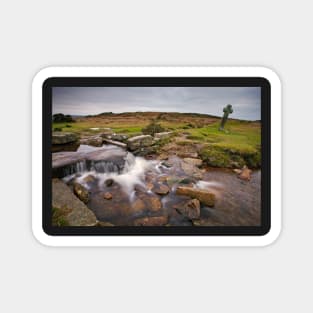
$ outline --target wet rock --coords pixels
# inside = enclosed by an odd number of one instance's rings
[[[134,226],[163,226],[167,224],[168,222],[168,217],[166,216],[159,216],[155,217],[147,217],[136,219],[134,222]]]
[[[128,137],[127,135],[117,134],[113,134],[110,139],[114,140],[115,141],[125,142],[128,138]]]
[[[192,184],[196,182],[196,180],[188,177],[182,179],[178,182],[181,184],[183,184],[187,185]]]
[[[145,209],[151,212],[157,212],[161,210],[162,208],[162,204],[158,196],[154,195],[148,195],[147,193],[143,193],[142,192],[138,193],[138,198],[133,204],[133,208],[135,205],[136,209],[137,207],[141,210]]]
[[[243,180],[250,181],[251,177],[252,169],[251,171],[248,167],[244,166],[241,172],[238,177]]]
[[[66,151],[73,152],[77,151],[80,145],[79,141],[74,141],[76,142],[71,142],[67,144],[52,144],[51,148],[51,152],[54,153],[58,152],[62,152]]]
[[[233,169],[233,172],[237,174],[241,174],[242,170],[240,169]]]
[[[197,166],[198,167],[202,165],[203,161],[201,159],[195,158],[184,158],[183,161],[194,166]]]
[[[107,200],[111,200],[113,197],[111,193],[109,192],[105,192],[103,196],[103,198]]]
[[[146,193],[147,189],[146,186],[145,186],[141,184],[137,184],[134,186],[134,190],[138,196],[139,193],[141,195],[145,193]]]
[[[73,187],[74,194],[82,201],[85,203],[87,203],[89,200],[89,193],[87,189],[82,185],[76,182],[74,182]]]
[[[52,143],[53,145],[66,144],[70,143],[75,142],[78,140],[78,136],[76,134],[68,132],[53,132],[52,135]]]
[[[131,208],[132,213],[140,212],[144,210],[146,206],[144,202],[140,199],[137,199],[132,203]]]
[[[153,192],[160,195],[165,195],[169,193],[169,187],[163,184],[156,184],[152,189]]]
[[[180,178],[172,176],[169,176],[167,179],[167,184],[171,187],[175,184],[179,182]]]
[[[147,190],[151,190],[154,186],[153,183],[150,182],[146,184],[146,186]]]
[[[136,150],[132,151],[132,153],[136,156],[146,157],[147,155],[151,155],[155,153],[156,152],[156,148],[153,146],[149,146],[151,147],[142,147]]]
[[[197,199],[203,204],[210,207],[213,207],[215,203],[215,194],[212,193],[212,192],[205,190],[188,187],[179,186],[178,188],[177,186],[176,193],[178,195],[182,195],[189,196],[189,197]]]
[[[170,163],[166,161],[164,161],[160,164],[163,166],[167,168],[171,168],[173,165]]]
[[[154,143],[153,137],[149,135],[142,135],[140,136],[136,136],[128,139],[127,142],[127,147],[130,151],[134,151],[144,147],[148,147],[153,145]]]
[[[81,144],[84,144],[97,147],[101,147],[103,144],[103,139],[99,136],[93,136],[95,137],[91,137],[84,139],[81,140]]]
[[[114,180],[110,178],[105,181],[105,185],[108,187],[112,186],[114,184]]]
[[[52,179],[52,207],[59,210],[59,211],[63,212],[63,217],[66,222],[68,226],[94,226],[97,224],[97,220],[95,214],[80,200],[76,197],[68,186],[62,181],[58,179]]]
[[[182,161],[181,164],[181,166],[186,175],[190,176],[196,179],[201,180],[203,178],[203,174],[201,170],[192,164],[188,163],[187,163],[184,161]]]
[[[161,153],[158,157],[159,160],[168,160],[169,157],[168,154],[164,153]]]
[[[84,177],[83,181],[86,183],[92,183],[97,179],[92,175],[87,175],[89,176]]]
[[[161,183],[166,182],[169,177],[170,176],[164,175],[160,176],[157,178],[157,180],[160,184]]]
[[[191,199],[193,200],[188,200],[188,201],[182,204],[175,205],[174,207],[179,213],[183,215],[189,219],[199,219],[200,217],[200,201],[197,199]]]
[[[154,137],[158,139],[169,138],[170,136],[173,132],[159,132],[161,133],[156,133],[155,132]]]
[[[151,209],[149,210],[153,212],[160,211],[162,208],[162,204],[159,198],[157,197],[150,197],[148,198],[147,199],[148,209]]]
[[[115,225],[109,222],[103,221],[98,221],[96,226],[101,227],[111,227],[115,226]]]

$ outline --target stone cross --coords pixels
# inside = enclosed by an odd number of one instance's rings
[[[222,118],[221,123],[219,129],[220,130],[224,130],[224,127],[228,118],[229,114],[232,114],[233,112],[232,106],[233,105],[229,104],[223,109],[224,114]]]

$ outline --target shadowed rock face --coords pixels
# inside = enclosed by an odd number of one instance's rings
[[[53,144],[51,147],[51,152],[53,153],[65,151],[69,151],[73,152],[77,151],[80,145],[79,141],[75,141],[77,142],[73,142],[65,144]]]
[[[52,179],[52,207],[59,210],[59,211],[63,212],[63,216],[69,226],[95,226],[97,222],[95,214],[81,201],[76,197],[68,186],[62,181],[58,179]]]
[[[77,135],[73,133],[65,132],[53,132],[52,137],[52,144],[55,145],[73,143],[71,142],[76,142],[78,139]]]

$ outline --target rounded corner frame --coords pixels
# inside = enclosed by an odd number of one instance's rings
[[[48,67],[42,69],[34,76],[32,84],[32,232],[37,241],[46,246],[113,246],[172,247],[176,246],[187,247],[198,247],[267,246],[275,242],[281,233],[282,195],[282,183],[281,178],[282,174],[281,163],[282,137],[281,81],[276,72],[266,67]],[[46,233],[42,225],[42,121],[42,89],[47,79],[55,77],[93,77],[144,76],[148,77],[161,76],[171,76],[184,77],[188,76],[239,77],[253,76],[263,78],[270,84],[271,92],[271,122],[275,120],[275,128],[271,128],[271,225],[268,231],[263,235],[257,236],[149,236],[52,236]]]

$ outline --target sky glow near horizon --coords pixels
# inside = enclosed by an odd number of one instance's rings
[[[52,114],[59,113],[74,115],[93,115],[105,112],[111,112],[115,113],[148,111],[152,112],[170,112],[193,113],[201,113],[219,116],[223,115],[223,108],[228,104],[232,104],[234,113],[229,117],[248,120],[261,120],[261,87],[53,87],[52,96]]]

